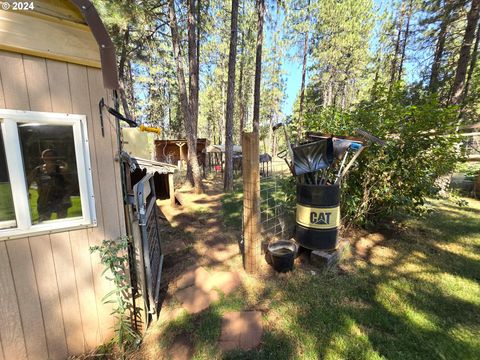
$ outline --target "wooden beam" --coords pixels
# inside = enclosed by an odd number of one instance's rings
[[[480,155],[470,155],[467,157],[467,161],[473,161],[471,162],[480,161]]]
[[[256,273],[260,270],[261,252],[260,221],[260,187],[259,164],[259,137],[258,132],[248,133],[242,132],[242,143],[243,155],[242,159],[244,195],[243,200],[243,216],[244,262],[245,270],[249,273]]]
[[[34,4],[35,8],[35,11],[26,11],[25,14],[39,13],[55,17],[61,19],[70,21],[78,23],[86,24],[82,14],[74,4],[70,1],[48,0],[35,0]]]
[[[8,51],[88,66],[97,68],[101,68],[100,55],[98,45],[88,26],[43,15],[38,13],[29,15],[23,13],[11,11],[0,11],[0,50]]]

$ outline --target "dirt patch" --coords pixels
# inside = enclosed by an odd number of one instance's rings
[[[172,343],[169,348],[167,354],[161,359],[170,360],[190,360],[193,356],[194,351],[193,349],[193,345],[190,340],[189,336],[186,334],[179,334],[174,338]]]
[[[165,335],[171,321],[184,311],[188,314],[196,314],[205,310],[215,301],[219,299],[218,289],[222,294],[229,294],[242,284],[240,276],[231,270],[238,270],[238,266],[232,269],[231,264],[241,263],[241,256],[238,244],[239,234],[233,234],[231,230],[226,231],[221,216],[221,208],[222,189],[221,178],[205,182],[206,193],[200,195],[194,194],[192,190],[181,189],[182,206],[172,207],[169,200],[158,200],[157,204],[161,213],[159,219],[161,223],[162,247],[165,255],[161,287],[162,300],[160,319],[151,325],[144,338],[144,344],[148,347],[152,347],[152,343],[161,348],[159,342]],[[176,335],[171,344],[159,352],[168,354],[173,359],[190,359],[193,355],[192,343],[188,335]],[[145,358],[152,358],[149,353],[143,352]]]

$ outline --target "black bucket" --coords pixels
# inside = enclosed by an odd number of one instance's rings
[[[336,248],[338,243],[338,228],[340,224],[340,189],[338,185],[317,185],[301,184],[297,183],[297,201],[296,224],[295,239],[298,244],[306,248],[313,250],[332,250]]]
[[[298,246],[295,242],[287,240],[281,240],[268,244],[268,253],[270,254],[271,264],[276,271],[284,273],[293,270],[294,261],[296,254],[298,250]]]

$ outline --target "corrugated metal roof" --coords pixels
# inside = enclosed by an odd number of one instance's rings
[[[174,173],[177,168],[175,165],[173,165],[166,163],[150,160],[140,158],[136,157],[131,157],[133,163],[134,163],[139,167],[143,169],[147,169],[147,173],[152,173],[157,172],[161,174],[163,174]]]

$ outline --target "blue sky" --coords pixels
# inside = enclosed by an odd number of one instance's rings
[[[301,84],[301,75],[302,65],[299,61],[294,62],[289,58],[283,65],[282,67],[286,74],[286,99],[282,106],[282,110],[285,115],[292,115],[293,105],[298,94],[300,90]]]

